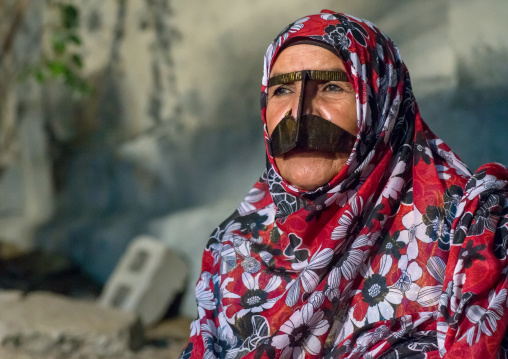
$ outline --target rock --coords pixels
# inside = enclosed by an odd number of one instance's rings
[[[173,301],[184,289],[189,270],[186,263],[164,243],[148,236],[140,236],[132,241],[111,277],[106,284],[100,299],[101,306],[116,308],[137,313],[145,326],[158,322],[164,315]]]
[[[79,352],[82,358],[117,357],[138,349],[142,346],[144,341],[143,330],[138,318],[133,314],[107,308],[102,308],[93,302],[71,300],[61,296],[44,292],[35,292],[20,300],[15,297],[5,301],[0,299],[0,351],[16,353],[19,357],[58,358],[63,357],[67,358]]]
[[[22,300],[23,295],[22,291],[16,290],[0,290],[0,305],[8,305],[8,304],[17,302],[21,300]]]

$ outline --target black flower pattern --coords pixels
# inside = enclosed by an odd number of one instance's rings
[[[408,205],[413,205],[413,190],[412,183],[411,183],[409,188],[405,194],[404,195],[402,201],[403,204]]]
[[[206,323],[202,323],[201,328],[205,351],[204,357],[208,358],[215,357],[227,357],[234,357],[239,349],[239,344],[238,337],[235,336],[231,327],[227,326],[228,325],[217,328],[211,319],[207,319]]]
[[[390,234],[387,234],[380,248],[379,252],[384,253],[388,255],[391,255],[398,260],[400,260],[401,256],[400,250],[406,246],[405,242],[397,240],[401,231],[395,231],[391,237]]]
[[[340,21],[340,25],[349,30],[355,39],[357,43],[364,47],[368,45],[366,41],[369,37],[369,36],[366,30],[360,25],[344,16],[339,14],[333,15]]]
[[[503,217],[499,222],[495,233],[494,240],[494,253],[498,259],[505,259],[507,254],[508,238],[508,207],[505,207],[502,213]]]
[[[259,344],[256,350],[256,353],[254,357],[255,359],[259,359],[263,357],[263,354],[266,354],[266,357],[270,359],[275,358],[275,350],[272,346],[271,343],[271,339],[269,338],[270,339],[266,339],[260,344]]]
[[[481,170],[474,174],[468,181],[465,188],[466,190],[467,191],[472,188],[476,186],[478,181],[482,180],[486,175],[486,170]]]
[[[269,331],[267,319],[262,316],[251,313],[248,313],[239,318],[236,318],[236,323],[234,328],[235,334],[237,334],[247,342],[242,346],[242,350],[236,357],[243,357],[260,346],[268,340]]]
[[[376,127],[375,137],[378,138],[383,128],[383,121],[378,121],[381,117],[380,111],[379,96],[383,96],[383,94],[377,94],[379,95],[372,94],[368,96],[368,101],[367,99],[368,104],[371,114],[371,118],[375,123],[378,119]],[[379,86],[380,90],[384,88],[382,84]]]
[[[268,174],[268,181],[272,198],[277,209],[276,218],[284,218],[302,208],[303,206],[303,200],[286,192],[281,184],[282,180],[276,173],[272,167]]]
[[[493,195],[488,196],[486,200],[481,202],[479,207],[474,216],[473,220],[473,224],[469,227],[468,235],[472,235],[474,236],[483,234],[487,230],[494,232],[496,228],[496,225],[501,215],[502,207],[500,204],[500,200],[504,202],[504,197],[500,195]]]
[[[304,248],[299,248],[302,243],[302,239],[294,234],[289,234],[289,243],[284,251],[284,255],[288,258],[295,263],[303,262],[309,258],[309,253],[308,249]]]
[[[415,129],[414,121],[415,115],[415,101],[409,80],[405,79],[406,90],[404,91],[399,110],[398,118],[390,136],[390,146],[395,151],[398,149],[402,151],[401,158],[405,160],[413,153],[412,149],[410,145],[413,141]],[[400,77],[400,74],[396,75]],[[406,146],[402,145],[406,144]],[[421,133],[420,138],[421,140]]]
[[[390,135],[390,146],[394,152],[405,150],[403,154],[406,156],[410,151],[406,151],[412,146],[405,146],[401,149],[401,145],[410,143],[414,134],[414,125],[404,116],[400,116],[396,121],[391,134]]]
[[[325,34],[321,39],[335,47],[338,51],[342,60],[345,61],[349,61],[350,57],[349,52],[349,48],[351,44],[351,40],[347,36],[347,32],[342,26],[338,25],[330,25],[325,28]]]
[[[370,63],[371,67],[368,69],[369,73],[369,75],[372,79],[373,73],[377,74],[380,79],[384,77],[385,73],[385,69],[383,61],[379,58],[377,48],[371,48],[373,49],[368,49],[368,51],[370,59]],[[378,96],[380,100],[380,103],[378,104],[378,108],[382,108],[381,102],[384,102],[385,99],[380,98],[382,97],[379,91],[378,92]],[[383,92],[386,96],[386,90],[383,90]],[[380,88],[377,90],[381,90]]]
[[[420,159],[425,163],[430,166],[431,160],[429,154],[426,153],[427,149],[429,149],[427,142],[423,139],[422,135],[423,134],[419,131],[416,136],[416,140],[414,146],[414,164],[415,166],[419,163]]]
[[[385,359],[397,359],[401,358],[422,359],[427,358],[426,352],[434,351],[438,350],[436,335],[419,336],[415,337],[411,335],[406,339],[396,345],[386,353],[383,357]]]
[[[233,352],[233,347],[228,341],[215,338],[212,334],[207,336],[204,342],[206,351],[205,354],[206,357],[212,357],[211,355],[215,355],[213,357],[220,357],[224,355],[223,353]]]
[[[447,323],[449,324],[450,328],[454,329],[458,328],[463,312],[462,310],[458,310],[451,315],[450,314],[446,306],[440,305],[439,309],[441,313],[444,317]],[[476,297],[474,293],[470,292],[464,292],[462,296],[458,305],[458,308],[466,308],[469,303],[473,301],[475,297]],[[446,295],[450,298],[451,294],[449,291]]]
[[[473,218],[472,214],[468,211],[467,213],[463,215],[459,223],[459,225],[455,231],[453,242],[455,244],[462,244],[464,241],[466,237],[468,228],[469,228]]]
[[[248,309],[259,307],[268,302],[268,292],[260,289],[248,289],[241,297],[240,304],[243,308]]]
[[[269,238],[271,243],[276,244],[279,242],[281,234],[279,230],[275,225],[270,232]]]
[[[438,247],[444,250],[449,250],[450,246],[450,223],[446,217],[444,208],[435,206],[427,206],[426,213],[422,216],[424,224],[427,226],[426,233],[433,241],[438,241]]]
[[[275,267],[275,260],[272,258],[268,264],[268,265],[265,271],[266,274],[272,276],[278,276],[280,277],[288,283],[292,281],[291,276],[288,272],[285,267]]]
[[[346,189],[354,190],[359,188],[359,186],[365,182],[365,178],[361,176],[362,174],[360,170],[357,170],[354,172],[344,180],[344,184],[343,187],[346,191]]]
[[[267,231],[267,226],[262,223],[268,219],[268,215],[260,215],[256,212],[245,216],[240,217],[237,222],[241,224],[240,230],[242,234],[247,234],[251,233],[254,238],[259,237],[259,231]]]
[[[373,221],[376,220],[381,222],[384,220],[385,216],[381,211],[382,211],[384,207],[384,203],[380,203],[372,210],[371,215],[367,217],[366,224],[367,227],[371,229],[373,228]]]
[[[365,159],[373,148],[375,144],[376,140],[376,134],[372,128],[360,134],[360,140],[357,146],[356,155],[356,160],[360,163]]]
[[[459,258],[463,260],[464,267],[469,269],[472,265],[475,260],[485,261],[487,259],[481,254],[479,252],[485,249],[487,245],[481,244],[474,246],[473,240],[468,240],[467,245],[460,250]]]
[[[376,305],[384,301],[387,294],[388,294],[389,290],[386,283],[386,278],[378,274],[374,274],[366,279],[362,291],[363,300],[371,306]]]
[[[310,213],[307,215],[306,220],[308,222],[314,219],[319,220],[323,211],[327,208],[328,208],[325,204],[327,197],[326,195],[321,195],[323,196],[319,196],[315,201],[309,202],[304,206],[304,209]]]
[[[271,245],[263,243],[253,243],[251,247],[252,252],[255,253],[260,253],[265,252],[271,254],[270,259],[274,256],[278,256],[282,254],[281,250],[277,248],[273,248]]]
[[[179,359],[189,359],[190,357],[194,346],[192,342],[187,345],[187,346],[183,351],[180,356]]]
[[[404,110],[404,116],[408,118],[413,118],[416,114],[416,102],[412,88],[409,76],[407,73],[404,77],[404,86],[405,90],[404,90],[402,107]],[[401,76],[399,68],[396,76]]]
[[[447,218],[451,223],[455,217],[456,213],[456,209],[462,198],[463,192],[462,188],[456,185],[452,185],[445,190],[443,198],[444,202],[444,207]]]
[[[348,36],[348,32],[353,36],[357,44],[364,47],[367,46],[366,40],[369,36],[366,30],[360,25],[339,14],[332,15],[339,20],[340,24],[328,25],[325,29],[325,35],[321,36],[309,36],[311,38],[329,43],[336,48],[340,56],[343,61],[350,61],[349,47],[351,46],[351,40]]]

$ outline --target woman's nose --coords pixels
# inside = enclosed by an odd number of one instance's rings
[[[309,81],[303,90],[303,94],[302,115],[309,114],[319,115],[318,106],[316,100],[316,85]]]

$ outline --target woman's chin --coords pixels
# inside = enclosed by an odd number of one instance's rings
[[[275,159],[277,166],[282,177],[292,185],[297,188],[302,190],[311,191],[329,182],[337,175],[347,159],[329,153],[315,152],[297,152],[282,156]]]

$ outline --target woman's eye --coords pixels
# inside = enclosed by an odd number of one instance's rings
[[[280,96],[285,95],[291,93],[291,90],[288,88],[284,86],[279,86],[281,87],[276,88],[273,93],[273,96]]]
[[[340,86],[332,83],[329,83],[325,85],[323,89],[324,91],[335,92],[339,92],[344,91]]]

